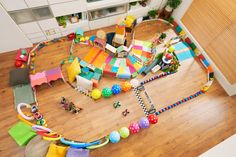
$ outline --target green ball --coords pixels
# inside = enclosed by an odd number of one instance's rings
[[[126,127],[122,127],[119,131],[120,136],[123,138],[127,138],[128,137],[130,133],[128,128]]]
[[[112,90],[109,88],[107,87],[102,90],[102,95],[104,98],[108,98],[111,97],[112,94]]]

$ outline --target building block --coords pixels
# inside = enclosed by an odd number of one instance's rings
[[[93,64],[95,67],[100,68],[104,65],[106,60],[109,55],[105,52],[101,51],[100,53],[94,61]]]
[[[214,72],[214,71],[211,65],[209,65],[207,69],[209,73]]]
[[[109,55],[106,60],[105,63],[108,64],[109,64],[113,57]]]
[[[185,40],[186,43],[191,44],[193,42],[190,40],[191,39],[187,37]]]
[[[112,65],[114,65],[116,61],[116,58],[112,58],[112,59],[109,64]]]
[[[107,64],[103,70],[103,74],[112,76],[116,76],[116,73],[114,72],[112,72],[112,66],[108,64]]]
[[[178,22],[174,21],[172,23],[175,29],[178,25],[177,23]]]
[[[133,54],[141,56],[140,55],[142,54],[142,50],[137,49],[133,48],[132,50]]]
[[[98,87],[98,80],[94,79],[91,79],[92,83],[93,83],[93,87],[96,88]]]
[[[142,73],[146,68],[146,66],[141,67],[138,71],[138,73]]]
[[[206,68],[210,65],[209,64],[207,60],[205,59],[202,60],[202,61]]]
[[[179,35],[184,36],[186,33],[182,30],[183,31],[179,32]]]
[[[193,51],[194,50],[197,48],[195,44],[193,43],[189,44],[189,45]]]
[[[28,58],[30,52],[30,48],[26,48],[24,49],[20,48],[22,49],[17,50],[16,58],[15,59],[20,61],[25,62],[29,59]]]
[[[100,51],[100,49],[95,47],[92,47],[83,59],[85,61],[89,63],[93,63],[92,62],[96,57],[97,55]]]
[[[94,72],[95,68],[96,67],[91,64],[89,64],[86,66],[90,69],[89,70]]]
[[[128,57],[127,59],[126,57],[126,65],[129,66],[133,66],[133,64]]]
[[[143,44],[144,47],[151,48],[152,46],[152,42],[144,41]]]
[[[209,78],[214,78],[214,72],[210,72],[212,73],[209,73]]]
[[[92,79],[99,80],[101,79],[101,74],[95,72]]]
[[[138,50],[143,50],[143,46],[137,45],[133,45],[133,49]]]
[[[122,74],[119,74],[118,72],[117,76],[118,78],[123,79],[128,79],[132,76],[129,74],[124,74],[126,73]]]
[[[89,68],[87,67],[83,67],[81,70],[82,73],[87,74],[89,73]]]
[[[125,72],[124,67],[119,67],[118,72],[116,73],[123,74]]]
[[[132,74],[136,72],[136,70],[133,66],[129,66],[130,73]]]
[[[199,60],[204,60],[205,58],[201,53],[198,57]]]
[[[121,27],[117,26],[116,29],[115,33],[121,35],[125,35],[125,27]]]
[[[137,60],[137,59],[132,56],[128,55],[128,60],[129,58],[133,65]]]
[[[180,33],[182,30],[183,29],[179,26],[178,26],[175,28],[177,33]]]
[[[136,62],[133,64],[135,69],[136,69],[137,72],[142,66]]]
[[[81,75],[77,75],[76,77],[77,83],[77,87],[82,87],[83,88],[91,91],[93,86],[93,82],[85,78],[80,76]]]
[[[19,122],[11,128],[10,129],[8,132],[11,137],[15,140],[18,145],[23,146],[27,145],[27,144],[31,139],[37,135],[31,128],[30,126],[22,122]]]
[[[78,75],[88,80],[91,80],[94,74],[94,73],[89,71],[87,74],[83,73],[81,73]]]
[[[119,67],[120,65],[120,63],[121,59],[119,58],[117,58],[116,61],[112,66],[114,66]]]
[[[121,66],[125,67],[126,65],[126,60],[124,59],[120,59],[119,67],[120,66]]]
[[[194,51],[195,55],[198,56],[201,54],[199,49],[197,47]]]
[[[119,68],[120,67],[113,66],[112,67],[111,71],[117,73]]]
[[[143,51],[145,51],[151,53],[152,53],[151,48],[149,47],[143,47]]]
[[[136,72],[134,73],[132,73],[131,77],[132,75],[132,79],[133,78],[137,77],[138,73]]]
[[[83,67],[87,67],[87,62],[86,62],[82,60],[80,62],[80,66]]]
[[[93,72],[97,73],[102,74],[102,70],[98,68],[95,68],[95,71]]]

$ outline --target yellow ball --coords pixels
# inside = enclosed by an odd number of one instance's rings
[[[175,47],[174,46],[170,46],[168,49],[168,51],[172,53],[173,52],[175,51]]]
[[[100,98],[101,96],[101,91],[98,89],[93,89],[91,93],[92,98],[96,100]]]

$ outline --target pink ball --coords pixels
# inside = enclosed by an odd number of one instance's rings
[[[129,127],[130,132],[133,134],[138,133],[140,131],[140,127],[139,127],[138,123],[134,122],[135,123],[131,123]]]

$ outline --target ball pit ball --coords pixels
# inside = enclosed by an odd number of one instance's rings
[[[127,138],[129,136],[130,132],[128,128],[126,127],[122,127],[119,131],[120,136],[123,138]]]
[[[149,120],[145,117],[144,117],[139,120],[139,124],[140,128],[145,129],[143,128],[148,128],[149,126]]]
[[[96,100],[100,98],[102,93],[101,92],[99,89],[93,89],[91,93],[92,98]]]
[[[113,85],[111,89],[113,94],[116,95],[120,93],[121,91],[121,86],[117,84],[116,84],[114,85]]]
[[[158,117],[154,114],[150,114],[149,116],[148,114],[148,119],[150,124],[156,124],[158,121]]]
[[[169,53],[167,53],[165,57],[166,57],[167,60],[171,60],[173,57],[173,55]]]
[[[131,123],[129,127],[130,132],[133,134],[138,133],[140,131],[140,127],[139,127],[138,123],[134,122],[135,123]]]
[[[175,51],[175,47],[174,46],[170,46],[168,49],[168,51],[172,53],[173,52]]]
[[[132,87],[134,87],[134,88],[139,86],[140,84],[138,80],[136,79],[132,79],[130,82]]]
[[[109,138],[111,143],[118,143],[120,140],[120,133],[119,135],[118,131],[114,131],[110,133]]]
[[[111,97],[112,93],[112,90],[110,88],[106,87],[107,88],[103,88],[102,92],[102,96],[105,98],[107,98]]]
[[[130,82],[126,81],[122,83],[121,86],[122,90],[125,92],[129,91],[132,87]]]
[[[23,62],[18,60],[15,61],[15,66],[17,67],[21,67],[23,64]]]

